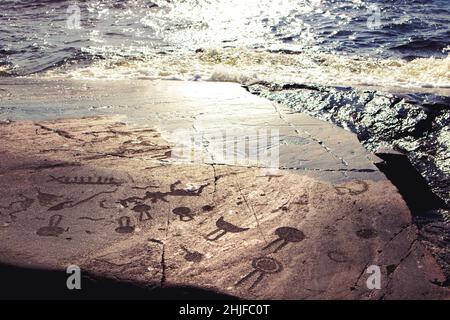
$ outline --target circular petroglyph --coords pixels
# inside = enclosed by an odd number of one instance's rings
[[[356,232],[357,236],[364,239],[369,239],[374,238],[378,236],[378,232],[376,230],[369,228],[365,228],[367,229],[361,229]]]
[[[367,192],[369,188],[368,184],[366,182],[358,180],[355,180],[343,186],[335,186],[335,190],[339,195],[343,195],[347,193],[351,195],[358,195]]]
[[[276,273],[281,271],[282,270],[282,266],[280,262],[279,262],[273,258],[267,257],[259,257],[261,258],[256,258],[252,261],[252,265],[254,269],[263,273]]]
[[[358,181],[354,181],[354,184],[350,186],[348,186],[349,193],[352,195],[358,195],[366,192],[369,188],[368,184],[366,182],[357,180]]]
[[[329,251],[327,254],[328,257],[332,260],[336,262],[341,263],[348,261],[348,259],[345,253],[341,251],[337,250],[333,250],[335,251]]]
[[[176,207],[178,208],[174,208],[172,211],[174,214],[179,216],[181,221],[190,221],[194,219],[191,213],[192,212],[190,208],[186,207]]]
[[[118,233],[124,233],[122,234],[133,233],[134,231],[134,227],[130,226],[122,226],[117,228],[114,230]]]
[[[206,205],[202,207],[202,211],[204,212],[208,212],[213,211],[214,207],[215,206],[210,205]]]
[[[289,227],[281,227],[277,229],[276,228],[275,234],[281,239],[287,242],[299,242],[305,239],[305,236],[303,232],[295,228]]]
[[[174,214],[183,216],[187,215],[191,213],[191,209],[187,207],[176,207],[178,208],[174,208],[172,211]]]

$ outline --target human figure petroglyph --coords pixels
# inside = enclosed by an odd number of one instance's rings
[[[142,203],[146,201],[147,200],[151,200],[152,203],[156,203],[159,200],[168,203],[168,200],[165,198],[169,195],[168,193],[164,193],[157,191],[158,192],[153,192],[147,191],[143,197],[139,197],[135,196],[124,199],[119,200],[117,203],[121,204],[123,207],[128,208],[130,204],[138,205],[136,204],[141,203]]]
[[[234,225],[224,220],[223,216],[216,221],[216,229],[205,236],[206,239],[210,241],[215,241],[219,239],[228,233],[238,233],[243,232],[249,230],[249,228],[242,228]],[[217,235],[214,237],[212,236]]]
[[[259,273],[258,277],[256,279],[249,288],[249,291],[253,289],[269,274],[274,274],[280,272],[283,268],[281,263],[275,259],[270,257],[259,257],[252,260],[252,267],[255,269],[246,275],[235,284],[236,287],[240,285],[249,279],[253,276]]]
[[[150,213],[151,208],[150,206],[145,204],[146,203],[139,203],[132,208],[132,209],[134,212],[139,213],[139,221],[141,222],[149,220],[153,218]],[[144,216],[145,214],[145,218]]]
[[[204,188],[209,185],[209,183],[201,186],[196,190],[176,189],[177,184],[178,185],[182,183],[180,181],[176,181],[176,182],[170,185],[170,192],[150,191],[146,191],[143,197],[134,196],[124,199],[118,201],[122,206],[127,208],[131,204],[135,204],[144,202],[149,199],[152,203],[156,203],[159,200],[168,203],[167,196],[200,196]]]

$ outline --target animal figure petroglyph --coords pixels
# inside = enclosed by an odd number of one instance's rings
[[[35,200],[26,196],[20,193],[19,197],[23,199],[21,200],[11,202],[8,206],[0,206],[0,214],[1,216],[4,212],[8,214],[11,219],[17,219],[16,214],[27,210],[31,207]]]
[[[219,239],[227,233],[229,232],[232,233],[238,233],[243,232],[249,230],[249,228],[242,228],[234,225],[224,220],[224,217],[220,217],[217,221],[216,223],[217,229],[208,234],[205,238],[210,241],[215,241]],[[217,235],[214,237],[212,236]]]
[[[196,251],[191,251],[186,248],[187,247],[181,246],[180,246],[183,251],[185,252],[185,256],[184,257],[186,261],[197,263],[200,262],[203,258],[203,254],[200,253]]]
[[[131,204],[136,204],[144,202],[149,199],[152,203],[156,203],[159,200],[168,203],[167,196],[200,196],[202,193],[205,187],[209,185],[209,183],[201,186],[196,190],[177,189],[176,186],[182,183],[180,181],[176,181],[176,182],[170,185],[170,192],[150,191],[146,191],[143,197],[139,197],[135,196],[124,199],[118,201],[123,207],[127,208]]]
[[[82,200],[76,202],[72,200],[65,201],[58,204],[48,209],[48,211],[57,211],[69,208],[72,208],[87,202],[103,194],[109,194],[113,193],[117,191],[117,189],[110,191],[100,192],[93,195]]]

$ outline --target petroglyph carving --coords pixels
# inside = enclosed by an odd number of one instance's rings
[[[186,261],[198,263],[199,262],[203,259],[203,254],[200,253],[196,251],[191,251],[189,250],[185,247],[184,246],[180,246],[183,251],[185,252],[185,256],[184,257]]]
[[[285,212],[289,211],[289,207],[285,205],[283,205],[277,208],[278,209],[271,210],[271,213],[275,213],[280,211]]]
[[[193,220],[194,218],[191,213],[191,209],[186,207],[178,207],[176,208],[175,208],[171,211],[176,215],[178,215],[181,221],[183,221],[187,222]]]
[[[119,227],[118,227],[114,230],[118,233],[125,233],[123,234],[129,233],[133,233],[135,229],[135,227],[133,226],[131,226],[131,220],[130,218],[126,216],[123,216],[118,219]]]
[[[66,177],[68,176],[55,177],[50,175],[50,178],[49,183],[51,181],[55,181],[62,184],[71,185],[108,185],[119,186],[123,184],[123,182],[115,180],[115,178],[113,177],[89,177],[91,176],[86,177],[82,176],[78,177]]]
[[[266,275],[280,272],[283,268],[280,262],[273,258],[269,257],[261,257],[255,258],[252,262],[252,267],[255,269],[249,273],[237,282],[234,286],[238,286],[240,285],[249,279],[253,276],[259,273],[258,277],[256,279],[249,288],[250,291],[257,286],[264,278]]]
[[[188,187],[185,189],[176,189],[176,186],[181,184],[181,181],[176,181],[176,182],[170,185],[170,194],[174,196],[197,196],[201,195],[205,187],[206,187],[210,184],[209,183],[199,186],[198,187],[192,184],[188,184]]]
[[[59,199],[63,197],[57,195],[41,192],[38,188],[38,194],[37,198],[41,206],[47,206],[51,205]]]
[[[103,194],[109,194],[113,193],[117,191],[117,189],[110,191],[100,192],[93,195],[80,201],[76,202],[75,202],[71,200],[62,202],[48,209],[48,211],[58,211],[69,208],[72,208],[87,202]]]
[[[122,206],[127,207],[131,204],[137,204],[143,202],[150,199],[152,203],[156,203],[159,200],[168,203],[167,196],[198,196],[202,193],[204,188],[210,184],[200,186],[197,190],[176,189],[176,186],[180,184],[180,181],[176,181],[176,182],[170,185],[170,192],[163,192],[157,191],[155,192],[151,191],[147,191],[143,197],[139,197],[135,196],[124,199],[118,201]]]
[[[330,259],[338,263],[343,263],[347,261],[348,259],[345,253],[341,251],[338,250],[328,251],[327,255]]]
[[[133,207],[132,210],[137,213],[139,213],[139,221],[141,222],[153,219],[151,215],[150,214],[151,207],[150,206],[143,203],[139,203]],[[145,214],[145,218],[144,216]]]
[[[210,205],[206,205],[202,207],[202,211],[205,212],[210,212],[214,210],[214,206]]]
[[[224,217],[220,217],[217,221],[216,223],[217,229],[208,234],[205,238],[210,241],[215,241],[219,239],[227,233],[229,232],[232,233],[238,233],[243,232],[249,230],[249,228],[242,228],[234,225],[224,220]],[[212,236],[217,235],[214,237]]]
[[[207,204],[207,205],[202,207],[202,211],[205,212],[210,212],[214,210],[214,206]]]
[[[153,185],[148,185],[150,186],[138,187],[139,186],[132,187],[132,189],[139,190],[146,190],[150,188],[159,188],[159,186]]]
[[[63,217],[62,216],[57,214],[50,217],[49,221],[49,225],[41,228],[37,231],[37,235],[41,236],[52,237],[57,237],[65,231],[62,227],[58,227]]]
[[[358,195],[364,193],[369,190],[368,189],[369,187],[367,183],[363,181],[357,180],[356,180],[349,183],[344,186],[336,186],[334,187],[336,191],[339,195],[344,195],[347,193],[351,195]]]
[[[369,239],[374,238],[378,236],[378,232],[376,230],[369,228],[365,229],[361,229],[356,232],[357,236],[364,239]]]
[[[84,217],[80,217],[77,219],[82,220],[87,220],[96,222],[99,221],[105,220],[105,218],[100,218]]]
[[[115,209],[115,207],[109,207],[104,204],[108,201],[105,199],[99,202],[99,206],[104,209]]]
[[[275,234],[279,237],[273,241],[263,248],[263,250],[269,249],[271,247],[279,243],[279,246],[272,252],[274,253],[278,252],[280,250],[284,247],[289,243],[292,242],[292,243],[299,242],[305,239],[305,236],[303,232],[297,229],[289,227],[281,227],[277,229],[276,228]]]
[[[23,199],[21,200],[20,200],[12,202],[7,206],[0,206],[0,213],[1,215],[2,211],[7,211],[7,213],[10,217],[12,219],[16,219],[16,215],[15,214],[26,211],[27,210],[31,207],[35,200],[21,194],[18,196]]]
[[[163,193],[158,191],[156,192],[151,192],[147,191],[143,197],[136,197],[138,196],[131,197],[124,199],[118,201],[122,206],[126,208],[131,204],[138,204],[150,199],[152,203],[156,203],[159,200],[168,203],[168,200],[165,198],[170,194],[168,193]]]

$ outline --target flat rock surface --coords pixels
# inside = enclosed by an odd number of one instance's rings
[[[79,265],[82,271],[93,275],[143,284],[149,288],[193,286],[245,299],[436,299],[449,297],[448,289],[441,285],[445,280],[442,270],[420,241],[409,210],[398,191],[372,163],[377,159],[364,149],[352,133],[300,113],[295,113],[248,93],[236,84],[218,83],[128,81],[100,82],[21,80],[0,81],[2,110],[15,110],[1,117],[20,121],[5,121],[0,124],[0,193],[0,259],[2,263],[23,267],[65,270],[68,265]],[[252,157],[252,148],[230,149],[232,158],[224,156],[223,147],[241,141],[256,141],[258,153],[277,149],[271,161]],[[377,265],[381,271],[381,290],[367,288],[367,267]],[[260,144],[260,136],[269,136],[267,144]]]

